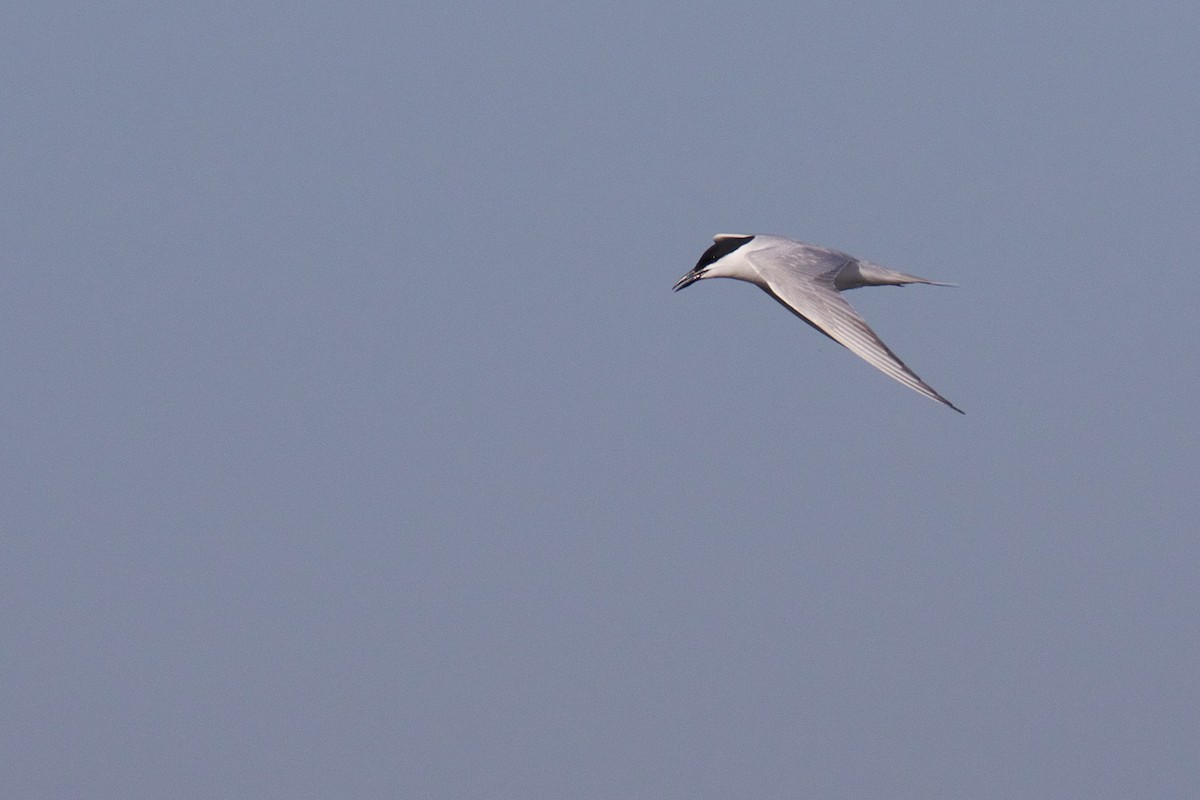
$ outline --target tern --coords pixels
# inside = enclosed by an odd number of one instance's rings
[[[758,234],[718,234],[693,268],[676,282],[672,290],[677,291],[705,278],[730,278],[755,284],[805,322],[898,382],[960,413],[964,413],[922,380],[896,356],[839,293],[846,290],[867,286],[918,284],[954,286],[890,270],[839,251],[778,236]]]

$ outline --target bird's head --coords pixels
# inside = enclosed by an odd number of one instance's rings
[[[711,277],[727,277],[745,279],[745,270],[744,253],[738,253],[739,249],[754,239],[754,235],[734,234],[719,234],[714,237],[714,242],[704,253],[693,268],[679,279],[673,287],[673,291],[678,291],[701,279]]]

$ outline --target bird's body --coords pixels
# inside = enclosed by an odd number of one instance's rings
[[[840,295],[841,291],[868,286],[919,284],[948,285],[897,272],[832,249],[769,235],[720,234],[694,267],[674,285],[676,291],[704,278],[725,277],[749,282],[758,286],[815,329],[842,345],[893,379],[957,411],[962,412],[923,381],[896,356],[870,328],[863,319]]]

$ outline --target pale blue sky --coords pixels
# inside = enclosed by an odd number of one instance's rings
[[[822,798],[1192,797],[1200,793],[1200,463],[1196,255],[1200,250],[1200,8],[1193,3],[839,3],[561,4],[17,4],[0,13],[0,345],[2,432],[0,526],[0,795],[7,797]],[[771,232],[822,244],[961,288],[864,289],[848,296],[886,341],[928,382],[967,412],[964,418],[888,380],[745,284],[714,280],[675,295],[669,289],[719,232]]]

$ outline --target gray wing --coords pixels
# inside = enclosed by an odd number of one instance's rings
[[[838,272],[851,258],[836,251],[814,250],[781,256],[778,252],[767,251],[754,261],[765,281],[764,290],[800,318],[890,377],[920,393],[943,404],[960,413],[964,413],[923,381],[895,355],[871,329],[864,320],[841,296],[835,287],[835,279]],[[820,274],[813,274],[818,265],[828,268]]]

